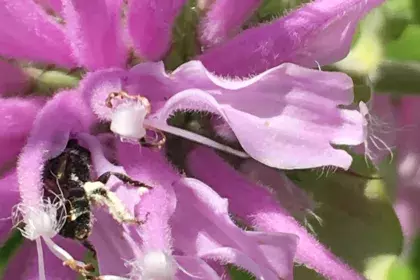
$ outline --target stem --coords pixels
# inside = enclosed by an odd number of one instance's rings
[[[242,158],[249,158],[250,156],[243,152],[234,149],[228,146],[219,143],[215,141],[195,133],[182,129],[168,125],[164,123],[148,119],[145,119],[144,122],[145,127],[150,127],[184,138],[195,142],[201,144],[214,148],[221,151],[235,155]]]

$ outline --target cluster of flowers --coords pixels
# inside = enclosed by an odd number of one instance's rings
[[[200,1],[200,8],[204,9],[198,32],[203,51],[192,61],[186,62],[171,73],[167,73],[162,60],[170,49],[173,22],[187,1],[179,0],[129,0],[127,4],[122,0],[0,0],[0,54],[3,58],[49,64],[69,69],[80,67],[86,72],[77,88],[55,93],[52,98],[22,97],[3,97],[0,106],[0,165],[9,167],[0,180],[0,211],[4,219],[16,209],[23,235],[28,239],[5,271],[5,279],[76,279],[75,270],[82,269],[85,249],[74,241],[57,235],[66,220],[56,219],[64,201],[45,201],[42,175],[45,162],[61,153],[70,139],[76,139],[91,152],[93,169],[97,175],[110,171],[121,172],[154,188],[145,192],[112,179],[107,184],[133,216],[146,222],[140,226],[117,223],[106,211],[95,209],[95,223],[89,239],[96,248],[101,279],[229,279],[226,264],[232,264],[250,272],[259,279],[293,279],[293,262],[304,264],[329,279],[364,279],[325,248],[292,217],[293,208],[311,208],[311,201],[275,169],[299,169],[326,166],[348,169],[353,159],[347,152],[331,145],[360,145],[366,141],[366,113],[348,107],[353,101],[353,84],[351,78],[340,72],[325,72],[313,67],[334,63],[347,55],[357,22],[382,0],[317,0],[267,24],[244,30],[240,27],[258,7],[261,0],[228,0]],[[185,160],[189,179],[170,164],[161,150],[143,147],[123,139],[142,140],[150,129],[169,132],[244,158],[237,171],[213,150],[202,145],[190,151]],[[192,133],[169,126],[167,121],[176,111],[207,111],[216,116],[213,130],[228,141],[239,143],[244,151],[239,152]],[[17,66],[3,59],[0,63],[0,93],[21,92],[27,83],[27,78]],[[13,225],[9,219],[0,221],[0,240],[5,240]],[[126,64],[131,52],[147,61],[128,68]],[[110,122],[112,132],[96,133],[93,128],[100,122]],[[234,222],[232,217],[254,230],[245,230]],[[274,192],[285,200],[279,202]],[[275,191],[261,186],[272,185]]]

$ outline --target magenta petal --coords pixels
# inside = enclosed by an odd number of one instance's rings
[[[419,232],[420,228],[420,207],[418,202],[420,195],[420,135],[418,127],[420,116],[420,98],[416,97],[404,97],[399,104],[397,113],[398,119],[397,126],[402,128],[397,135],[397,145],[398,150],[397,159],[398,185],[394,207],[402,228],[404,237],[405,249],[410,251],[411,247],[411,243]]]
[[[197,180],[185,178],[178,181],[174,186],[178,201],[177,207],[172,220],[172,225],[174,240],[174,246],[188,255],[196,254],[200,257],[211,260],[216,260],[222,263],[233,263],[251,272],[259,278],[269,279],[288,278],[292,272],[292,261],[296,244],[296,239],[294,235],[271,236],[265,239],[261,234],[249,235],[234,224],[228,213],[228,201],[218,195],[209,187]],[[284,257],[267,260],[273,251],[267,252],[265,245],[274,246]],[[270,242],[263,244],[262,239]],[[184,224],[189,220],[188,227]],[[275,259],[274,263],[270,262]]]
[[[127,76],[127,72],[121,69],[109,69],[100,71],[88,73],[82,81],[80,86],[82,94],[86,104],[89,104],[94,113],[102,120],[109,120],[112,114],[112,110],[106,106],[105,101],[109,94],[113,92],[120,92],[123,88],[123,79]]]
[[[171,186],[173,181],[178,180],[179,176],[172,170],[162,154],[146,149],[141,150],[135,145],[124,143],[118,143],[118,152],[120,160],[129,175],[138,180],[153,187],[153,189],[144,194],[136,208],[136,213],[139,219],[144,219],[148,214],[147,223],[143,226],[142,233],[143,244],[142,249],[146,252],[155,250],[168,251],[172,248],[169,221],[176,207],[176,198]]]
[[[293,184],[294,183],[279,171],[262,164],[252,159],[244,160],[240,167],[240,171],[246,175],[251,180],[257,184],[268,188],[276,193],[276,197],[283,207],[295,217],[304,218],[309,211],[313,211],[315,207],[315,202],[309,197],[305,191]]]
[[[121,275],[129,274],[129,269],[124,262],[136,258],[138,251],[138,245],[135,244],[136,240],[136,236],[131,236],[129,226],[120,224],[114,220],[108,212],[106,208],[96,208],[94,212],[96,221],[89,240],[95,245],[97,252],[100,274]],[[93,169],[96,176],[99,176],[107,171],[111,171],[125,173],[124,167],[114,165],[106,159],[99,141],[96,137],[85,133],[78,133],[76,137],[82,145],[89,149],[91,154]],[[134,217],[134,209],[136,204],[141,200],[137,189],[132,187],[128,187],[112,176],[106,185],[124,202],[124,206]]]
[[[201,259],[197,257],[181,256],[176,256],[176,260],[178,264],[183,270],[178,270],[177,279],[182,280],[189,280],[193,278],[191,277],[209,280],[222,280],[221,276],[217,274],[215,270],[211,267],[206,262]]]
[[[23,90],[27,84],[28,79],[20,68],[4,61],[0,60],[0,96],[6,93],[17,95]]]
[[[219,1],[214,1],[206,15],[202,20],[200,27],[201,33],[200,38],[203,45],[212,45],[221,43],[233,36],[240,31],[242,25],[252,14],[258,7],[262,1],[260,0],[217,0]]]
[[[157,250],[166,251],[170,251],[172,246],[171,242],[170,227],[168,223],[171,216],[175,210],[176,200],[175,195],[172,189],[167,187],[158,187],[154,186],[154,189],[143,195],[141,202],[137,205],[136,213],[138,217],[144,219],[147,215],[147,224],[143,227],[142,232],[143,245],[142,248],[145,252]]]
[[[158,1],[146,0],[133,0],[129,2],[128,23],[128,30],[137,53],[143,58],[147,60],[154,61],[160,60],[170,47],[173,24],[176,17],[180,12],[186,1],[184,0],[162,0]]]
[[[12,58],[58,64],[59,66],[71,67],[75,65],[73,58],[71,56],[71,51],[61,26],[50,17],[46,13],[41,7],[32,0],[22,0],[18,1],[12,0],[0,0],[0,55]]]
[[[12,227],[12,220],[10,219],[12,212],[12,207],[19,203],[19,198],[17,178],[16,172],[13,172],[6,175],[0,179],[0,247],[1,247],[6,238],[11,231]]]
[[[229,199],[229,206],[231,211],[249,224],[262,231],[287,233],[296,234],[299,238],[296,256],[296,260],[315,270],[322,275],[329,279],[363,279],[363,277],[349,267],[329,251],[312,236],[287,213],[272,196],[271,193],[264,189],[251,183],[210,150],[203,148],[198,148],[189,155],[188,166],[193,175],[204,182],[208,184],[222,196]],[[223,177],[223,181],[218,179]]]
[[[24,145],[32,127],[35,118],[43,103],[41,99],[28,99],[8,98],[6,99],[0,99],[0,146],[8,148],[2,148],[0,152],[0,165],[1,165],[17,156]]]
[[[62,1],[63,0],[37,0],[37,4],[38,3],[44,7],[44,8],[49,9],[50,9],[56,13],[59,14],[61,13],[63,4]]]
[[[42,180],[41,175],[44,164],[46,160],[59,154],[66,146],[70,133],[74,133],[87,130],[92,122],[93,116],[86,106],[77,92],[67,91],[58,94],[44,106],[35,119],[30,135],[18,161],[17,171],[19,179],[19,188],[23,203],[28,206],[38,205],[42,192]]]
[[[324,65],[335,62],[345,57],[349,50],[353,34],[358,21],[369,11],[383,2],[383,0],[352,0],[348,1],[334,0],[318,0],[306,5],[299,9],[269,24],[246,30],[234,38],[198,57],[208,69],[222,75],[237,76],[246,76],[259,73],[285,62],[291,62],[310,67],[317,66],[317,63]]]
[[[364,118],[358,111],[339,109],[338,105],[352,103],[352,79],[345,74],[307,69],[293,64],[284,64],[245,81],[232,81],[224,80],[211,74],[198,62],[190,62],[175,71],[171,76],[180,90],[184,88],[194,88],[182,91],[170,98],[156,116],[165,121],[175,110],[191,110],[208,111],[218,114],[228,123],[246,152],[255,159],[269,166],[284,169],[307,168],[329,165],[333,165],[347,169],[353,160],[345,150],[334,149],[330,144],[356,145],[364,142]]]
[[[126,62],[127,53],[127,49],[123,41],[122,34],[121,20],[122,0],[109,1],[99,0],[66,0],[62,2],[64,6],[63,11],[66,22],[67,35],[72,45],[74,55],[78,60],[79,65],[87,67],[90,70],[96,70],[101,68],[116,67],[124,67]]]
[[[110,120],[112,116],[112,110],[105,106],[105,101],[110,93],[123,90],[135,95],[139,94],[149,99],[152,104],[152,111],[158,111],[154,116],[164,121],[177,110],[193,110],[208,111],[220,115],[230,127],[247,153],[256,160],[273,167],[285,169],[304,168],[332,165],[347,169],[351,165],[352,158],[347,152],[333,148],[330,144],[349,145],[357,145],[365,141],[364,118],[358,111],[341,109],[339,105],[350,104],[353,99],[351,78],[344,74],[335,72],[324,72],[305,68],[292,64],[284,64],[247,80],[226,80],[209,73],[200,62],[192,61],[182,66],[169,75],[165,73],[161,63],[140,64],[129,71],[114,69],[89,74],[83,81],[82,90],[84,97],[93,110],[101,119]]]
[[[6,270],[3,279],[24,280],[39,280],[37,250],[34,242],[25,241],[22,247],[16,256],[14,256]],[[62,261],[50,252],[47,246],[43,244],[44,261],[45,265],[46,279],[74,280],[78,275],[68,267],[63,265]],[[76,241],[57,237],[57,244],[71,254],[76,259],[82,260],[83,258],[84,248],[79,244]]]

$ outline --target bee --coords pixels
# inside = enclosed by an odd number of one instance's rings
[[[124,173],[107,172],[99,176],[96,180],[92,181],[91,158],[91,154],[89,150],[79,145],[78,141],[71,138],[68,142],[64,151],[56,157],[47,161],[43,171],[44,197],[52,199],[58,196],[64,198],[65,216],[64,222],[59,232],[61,236],[75,240],[79,242],[96,256],[96,251],[93,245],[89,242],[88,238],[92,232],[93,222],[92,205],[100,205],[108,207],[110,214],[120,223],[141,224],[145,221],[139,221],[134,217],[125,209],[124,205],[114,193],[104,186],[112,175],[116,177],[123,182],[132,186],[150,189],[153,187],[132,179]],[[62,215],[57,213],[57,219],[62,219]]]

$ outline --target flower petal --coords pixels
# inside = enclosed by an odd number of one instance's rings
[[[281,232],[295,234],[299,237],[299,241],[296,256],[297,261],[303,263],[329,279],[364,279],[330,252],[293,219],[279,204],[268,191],[249,182],[213,152],[204,148],[198,148],[189,155],[188,162],[188,166],[193,175],[208,184],[222,196],[228,198],[231,211],[237,215],[247,223],[259,230],[271,232]],[[212,173],[207,171],[212,169]],[[218,179],[223,177],[223,181]]]
[[[24,145],[32,127],[35,118],[43,103],[41,99],[30,99],[8,98],[6,99],[0,99],[0,147],[8,147],[6,148],[2,148],[0,152],[0,166],[16,157]]]
[[[62,27],[45,13],[40,6],[31,0],[23,0],[19,1],[11,0],[1,0],[0,3],[0,55],[11,58],[23,59],[48,63],[53,63],[61,66],[70,67],[76,66],[71,55],[71,51],[64,34]]]
[[[197,257],[181,256],[177,256],[176,259],[178,265],[183,269],[178,271],[177,279],[184,280],[188,280],[192,278],[197,278],[209,280],[220,280],[222,279],[211,266],[201,259]]]
[[[257,184],[268,188],[275,193],[277,199],[283,207],[295,217],[304,218],[308,211],[313,211],[315,207],[315,202],[311,200],[307,193],[298,187],[282,173],[280,171],[273,169],[254,160],[250,159],[244,161],[240,166],[239,170],[251,180]]]
[[[202,20],[200,26],[201,34],[200,38],[203,45],[213,45],[221,43],[233,36],[240,30],[242,25],[252,14],[259,6],[262,1],[260,0],[218,0],[213,3],[203,19]]]
[[[22,70],[16,66],[1,60],[0,61],[0,96],[1,96],[7,93],[17,95],[24,89],[28,82],[28,78],[24,74]]]
[[[12,208],[19,202],[19,197],[17,180],[17,176],[16,172],[12,172],[7,174],[2,178],[0,180],[0,247],[2,246],[3,242],[8,235],[11,231],[13,225],[12,224],[11,216],[12,212]]]
[[[352,100],[352,81],[347,75],[339,73],[325,72],[303,68],[292,64],[283,64],[251,79],[242,81],[229,81],[221,79],[207,72],[200,63],[191,62],[176,70],[172,75],[179,88],[201,88],[182,91],[169,99],[163,108],[159,110],[156,116],[161,120],[165,120],[177,110],[193,110],[208,111],[222,116],[232,129],[245,151],[255,159],[269,166],[282,169],[308,168],[329,165],[333,165],[347,169],[353,160],[347,152],[333,148],[330,143],[353,145],[364,143],[364,119],[360,112],[336,108],[340,104],[349,104]]]
[[[134,259],[138,253],[138,246],[136,242],[142,243],[134,230],[134,234],[129,234],[132,232],[129,226],[118,223],[108,212],[106,208],[95,208],[94,213],[96,221],[92,230],[92,233],[89,239],[96,248],[100,274],[119,275],[124,275],[129,273],[129,268],[125,265],[125,261]],[[123,167],[114,165],[106,159],[99,141],[96,137],[85,133],[78,133],[76,137],[91,153],[92,164],[97,177],[108,171],[112,171],[122,173],[126,173]],[[128,187],[115,178],[111,177],[106,186],[111,189],[124,203],[126,210],[134,216],[134,210],[135,206],[140,200],[139,192],[136,188]]]
[[[110,93],[124,90],[134,95],[140,94],[152,103],[152,111],[158,111],[155,116],[164,122],[175,110],[193,110],[208,111],[219,115],[229,124],[245,151],[258,161],[270,166],[283,169],[308,168],[329,165],[338,166],[347,169],[353,160],[347,152],[332,148],[331,143],[343,145],[357,145],[364,142],[364,119],[360,112],[336,108],[341,104],[350,104],[353,98],[351,78],[344,74],[311,70],[291,64],[283,64],[253,78],[241,81],[224,80],[208,72],[200,62],[193,61],[183,65],[170,75],[165,73],[161,63],[140,64],[128,72],[121,70],[108,70],[90,74],[83,82],[82,91],[86,100],[101,119],[111,120],[112,110],[105,106],[105,101]]]
[[[147,60],[156,61],[160,60],[168,50],[170,46],[172,34],[172,26],[176,17],[180,12],[186,1],[184,0],[162,0],[158,1],[146,0],[133,0],[129,2],[128,25],[128,31],[130,35],[137,53],[143,58]]]
[[[359,20],[369,11],[383,2],[383,0],[352,0],[343,2],[339,0],[319,0],[314,1],[291,13],[271,23],[247,30],[223,44],[210,50],[198,57],[208,69],[222,75],[237,76],[245,77],[251,74],[257,74],[285,62],[291,62],[310,67],[318,66],[316,64],[326,65],[344,58],[348,52],[354,31]]]
[[[139,218],[143,218],[147,216],[147,222],[142,228],[143,247],[144,251],[161,250],[166,251],[171,249],[171,241],[169,220],[175,210],[176,204],[176,198],[171,186],[173,181],[178,180],[179,175],[172,170],[162,154],[148,149],[141,149],[134,145],[126,143],[119,143],[118,150],[120,161],[126,169],[128,174],[140,181],[153,187],[154,188],[143,195],[141,201],[136,208],[136,213]]]
[[[405,97],[401,99],[397,108],[397,125],[404,128],[397,135],[397,149],[398,147],[397,162],[398,185],[394,207],[403,231],[405,247],[407,251],[411,249],[411,244],[415,237],[419,233],[420,227],[420,208],[418,201],[420,194],[420,147],[419,142],[420,138],[419,129],[420,112],[418,109],[420,105],[420,98],[414,97]]]
[[[80,96],[77,92],[67,91],[55,95],[53,99],[48,102],[38,114],[34,122],[30,135],[18,161],[17,171],[19,179],[19,188],[23,203],[28,206],[38,205],[41,197],[43,187],[41,175],[44,164],[46,160],[59,154],[66,146],[70,133],[74,133],[88,130],[93,118],[92,114],[86,107]]]
[[[41,5],[45,8],[48,9],[52,9],[55,13],[60,14],[62,10],[62,6],[63,6],[62,0],[37,0],[37,3]]]
[[[20,249],[16,256],[13,257],[3,276],[4,279],[25,280],[39,280],[38,266],[37,251],[34,242],[26,241]],[[45,266],[46,278],[47,279],[74,280],[77,276],[75,272],[63,264],[61,260],[56,257],[48,248],[44,243],[43,245],[44,262]],[[57,243],[74,257],[79,260],[83,259],[84,248],[79,244],[76,241],[57,237]]]
[[[203,258],[215,259],[223,263],[230,262],[238,265],[251,272],[256,276],[266,279],[288,278],[292,273],[292,263],[296,239],[294,235],[270,236],[275,242],[275,247],[285,257],[275,259],[281,263],[270,263],[265,248],[259,247],[262,243],[259,235],[248,235],[234,224],[229,215],[227,201],[219,196],[209,187],[197,180],[185,178],[177,182],[174,187],[178,200],[177,208],[172,219],[172,224],[175,248],[187,254],[196,254]],[[184,224],[188,221],[188,227]]]
[[[112,0],[92,0],[88,1],[82,0],[63,0],[63,14],[66,21],[66,32],[72,46],[74,55],[77,59],[80,66],[84,66],[91,70],[96,70],[101,68],[116,67],[124,67],[126,62],[127,54],[127,49],[123,41],[122,34],[121,20],[122,0],[110,1]]]

